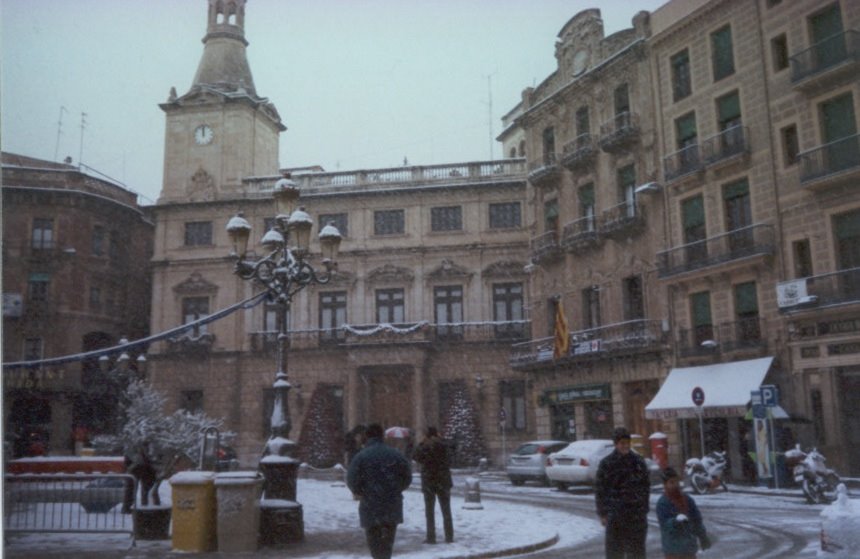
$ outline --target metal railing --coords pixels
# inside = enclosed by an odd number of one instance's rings
[[[848,30],[832,36],[795,55],[790,57],[791,73],[791,81],[795,83],[848,60],[860,61],[860,32],[853,30]]]
[[[533,258],[539,260],[556,257],[560,250],[558,239],[558,235],[556,231],[549,231],[536,237],[533,237],[530,242],[530,252]]]
[[[801,183],[807,182],[839,173],[854,168],[860,167],[860,133],[836,140],[802,153],[798,155],[801,165]]]
[[[711,165],[720,161],[739,155],[749,153],[748,134],[747,127],[741,125],[737,125],[727,129],[705,140],[702,144],[702,155],[705,165]]]
[[[661,278],[721,264],[757,255],[770,255],[774,253],[775,243],[773,226],[769,224],[755,224],[657,253],[658,272]]]
[[[813,308],[824,306],[860,302],[860,267],[857,267],[785,282],[780,282],[780,286],[789,283],[804,281],[806,294],[803,300],[798,299],[794,304],[786,305],[786,308],[791,307],[806,306]]]
[[[626,354],[659,351],[665,345],[665,337],[661,320],[639,319],[569,333],[570,345],[568,354],[559,358],[568,361],[572,360],[608,358]],[[511,347],[510,365],[514,367],[524,367],[553,361],[554,337],[546,337],[515,344]]]
[[[67,533],[129,533],[134,541],[132,514],[123,513],[127,496],[133,499],[137,488],[133,476],[125,474],[9,474],[4,476],[4,530],[7,534],[60,532]]]
[[[700,149],[698,144],[692,144],[663,158],[664,172],[664,176],[667,181],[671,181],[690,174],[698,172],[702,169],[702,159],[700,153]]]
[[[590,133],[583,133],[564,145],[561,160],[562,164],[571,169],[575,169],[588,164],[594,159],[596,152],[594,139]]]
[[[566,249],[575,249],[585,244],[591,244],[597,242],[599,238],[599,221],[597,216],[586,216],[577,219],[564,225],[562,235],[561,245]]]
[[[767,350],[766,319],[756,316],[713,325],[704,325],[692,328],[679,328],[676,342],[679,356],[684,357],[692,357],[724,352],[748,350]]]
[[[630,199],[620,203],[604,211],[601,216],[600,233],[609,236],[622,234],[634,231],[640,227],[644,226],[644,209],[638,201]]]
[[[638,115],[629,111],[625,111],[616,115],[611,119],[601,124],[599,143],[601,148],[606,151],[611,151],[616,148],[637,137],[639,132],[639,122]]]

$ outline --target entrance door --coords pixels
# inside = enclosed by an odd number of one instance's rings
[[[573,441],[578,439],[576,431],[574,404],[560,404],[551,407],[551,439],[558,440]]]
[[[410,370],[401,369],[399,370],[370,371],[364,374],[367,384],[367,422],[372,423],[378,423],[385,427],[397,426],[413,428],[413,419],[412,374]]]
[[[841,411],[841,429],[846,441],[842,446],[846,453],[846,462],[849,469],[846,473],[851,476],[860,475],[860,369],[849,369],[840,371],[839,381],[840,405]]]
[[[654,397],[659,389],[659,382],[654,380],[625,383],[625,423],[631,433],[643,435],[643,444],[649,444],[647,439],[650,434],[659,430],[659,421],[645,419],[645,408]]]

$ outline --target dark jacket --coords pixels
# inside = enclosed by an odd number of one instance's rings
[[[687,501],[687,521],[679,522],[675,519],[680,512],[674,503],[665,495],[661,496],[656,505],[656,511],[661,531],[662,549],[666,555],[695,555],[699,548],[699,540],[708,541],[701,514],[694,501],[690,496],[685,494],[684,497]]]
[[[440,437],[430,437],[421,442],[413,453],[413,459],[422,466],[421,473],[422,487],[434,491],[438,491],[452,488],[452,481],[450,467],[451,448]]]
[[[348,468],[347,483],[350,490],[360,497],[359,511],[361,527],[366,528],[382,524],[398,524],[403,522],[402,501],[402,493],[410,484],[412,479],[411,468],[407,459],[397,450],[383,443],[381,438],[368,439],[366,446],[353,459]]]
[[[633,451],[623,454],[615,450],[600,462],[597,472],[595,484],[595,495],[597,512],[600,517],[617,518],[626,518],[637,517],[645,520],[649,509],[650,480],[647,466],[643,458]]]

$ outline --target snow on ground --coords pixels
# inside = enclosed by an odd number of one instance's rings
[[[404,493],[404,524],[399,525],[394,556],[412,559],[439,559],[470,556],[479,553],[537,544],[558,537],[560,545],[573,545],[599,535],[602,530],[597,519],[583,519],[562,511],[483,498],[483,510],[465,510],[463,486],[455,485],[451,503],[456,542],[449,544],[425,545],[420,543],[425,534],[424,505],[419,479],[416,475],[412,487]],[[297,499],[303,506],[307,546],[313,547],[323,534],[338,534],[337,538],[347,544],[348,549],[317,551],[310,555],[302,552],[302,543],[294,549],[296,557],[314,556],[323,559],[365,559],[368,554],[363,532],[359,526],[358,504],[344,483],[306,479],[299,479]],[[12,557],[27,557],[33,552],[66,553],[120,551],[129,549],[130,537],[123,535],[83,534],[32,534],[11,537],[7,542],[6,552]],[[156,542],[138,541],[137,552],[170,550],[170,541]],[[441,514],[436,506],[437,541],[444,542]],[[170,485],[165,483],[159,488],[164,503],[171,501]]]

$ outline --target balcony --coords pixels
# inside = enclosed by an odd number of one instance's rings
[[[511,349],[510,365],[517,369],[537,369],[586,361],[613,358],[662,351],[665,346],[665,335],[662,328],[662,321],[658,320],[639,319],[570,333],[570,346],[568,354],[553,360],[554,337],[541,338],[513,345]]]
[[[683,358],[713,356],[717,354],[726,353],[748,352],[758,354],[763,354],[767,351],[766,322],[763,318],[757,316],[739,319],[733,322],[726,322],[715,325],[704,325],[689,329],[678,329],[677,347],[679,356]]]
[[[631,146],[639,140],[640,135],[638,115],[630,112],[624,112],[617,115],[612,119],[600,125],[600,132],[599,145],[602,150],[608,153],[621,153],[629,150]]]
[[[790,58],[792,85],[797,89],[803,91],[811,91],[828,88],[847,83],[855,79],[860,69],[860,32],[853,30],[849,30],[830,37],[795,55]]]
[[[463,323],[439,323],[429,325],[433,332],[432,336],[435,341],[443,343],[500,343],[507,344],[528,339],[530,335],[530,321],[524,320],[517,321],[502,321],[473,323],[469,322]]]
[[[775,243],[773,226],[769,224],[757,224],[660,252],[657,255],[659,277],[666,278],[709,269],[716,266],[725,267],[741,267],[749,264],[750,258],[755,263],[773,255],[775,251]]]
[[[550,231],[531,239],[530,246],[531,257],[534,262],[539,263],[551,262],[559,259],[563,256],[563,252],[560,247],[557,238],[557,231]]]
[[[342,344],[346,346],[399,345],[428,344],[432,339],[433,330],[429,322],[424,321],[413,323],[404,323],[392,324],[384,323],[357,325],[343,325],[339,331],[343,333]]]
[[[645,229],[645,221],[644,210],[639,202],[632,200],[628,200],[617,205],[603,212],[601,220],[600,233],[605,236],[617,240],[631,237],[640,233]]]
[[[584,170],[593,167],[597,152],[593,137],[588,133],[578,136],[564,146],[561,162],[565,167],[571,171]]]
[[[598,219],[594,216],[586,216],[570,222],[563,227],[561,246],[566,250],[573,253],[581,253],[598,247],[601,241],[598,229]]]
[[[860,134],[854,134],[815,148],[799,154],[799,158],[801,166],[800,179],[801,185],[814,191],[827,189],[833,187],[855,182],[860,178]]]
[[[820,314],[822,308],[860,303],[860,268],[852,268],[825,274],[781,282],[777,286],[777,302],[781,312],[788,313],[798,313],[806,311],[813,311]]]
[[[703,170],[702,160],[698,144],[693,144],[665,157],[663,161],[664,171],[664,177],[667,182],[677,181],[685,177],[696,175]]]
[[[722,132],[707,139],[702,144],[702,156],[705,166],[712,167],[719,166],[721,167],[748,156],[750,151],[748,140],[749,136],[747,127],[739,125],[727,129]]]
[[[530,162],[528,166],[528,180],[538,187],[548,187],[557,185],[561,175],[561,168],[558,162],[558,156],[554,153],[546,153],[541,160]]]

